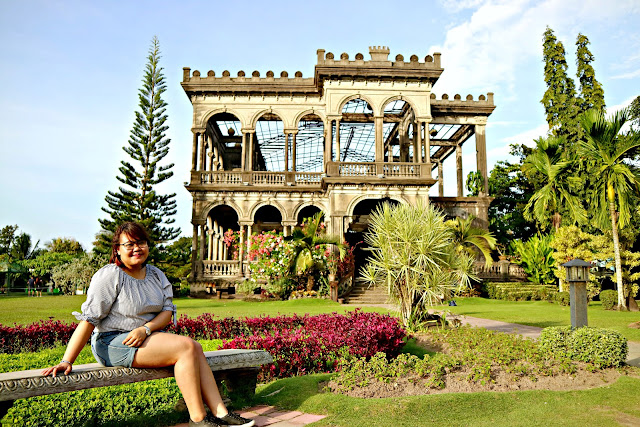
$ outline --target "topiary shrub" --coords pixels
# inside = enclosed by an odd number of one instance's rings
[[[483,284],[483,291],[491,299],[495,299],[511,301],[546,300],[552,300],[557,291],[556,285],[540,285],[518,282],[487,282]]]
[[[565,306],[569,306],[570,304],[570,293],[565,291],[561,292],[556,293],[556,300],[560,305]]]
[[[592,364],[599,368],[615,367],[620,366],[625,362],[628,352],[627,340],[618,332],[605,329],[584,327],[580,328],[562,327],[552,327],[544,329],[541,333],[539,340],[540,349],[550,357],[556,357],[560,355],[565,355],[575,361],[580,361]]]
[[[618,292],[615,290],[605,290],[600,293],[599,297],[602,304],[603,309],[608,310],[612,310],[616,308],[618,304]]]

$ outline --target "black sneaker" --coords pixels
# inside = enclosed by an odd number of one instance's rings
[[[219,420],[223,422],[230,426],[250,427],[254,425],[255,421],[241,417],[241,416],[233,412],[230,412]]]
[[[220,419],[212,415],[207,415],[204,419],[199,422],[196,422],[190,419],[189,422],[189,427],[226,427],[228,424]]]

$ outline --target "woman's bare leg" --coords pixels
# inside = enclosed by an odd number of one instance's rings
[[[216,416],[225,416],[227,411],[223,403],[212,373],[207,363],[200,344],[190,338],[173,334],[156,332],[146,339],[136,353],[132,366],[139,368],[154,368],[170,366],[174,366],[174,373],[176,381],[186,403],[191,419],[197,422],[206,416],[205,401]]]

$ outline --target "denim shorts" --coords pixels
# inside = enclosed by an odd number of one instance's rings
[[[131,367],[134,359],[135,354],[138,349],[137,347],[130,347],[122,343],[130,332],[111,331],[109,332],[94,332],[91,337],[91,344],[92,352],[96,360],[104,366],[113,367],[113,366],[124,367]]]

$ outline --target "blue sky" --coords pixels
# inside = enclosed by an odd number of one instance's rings
[[[640,91],[640,3],[636,0],[585,0],[507,1],[473,0],[407,1],[396,4],[385,1],[326,1],[316,4],[293,1],[258,2],[174,1],[66,1],[0,1],[0,225],[16,224],[42,244],[56,237],[74,237],[88,249],[99,226],[105,194],[118,187],[116,173],[131,129],[146,58],[153,35],[159,37],[166,80],[171,149],[168,160],[175,163],[174,176],[160,191],[177,193],[178,211],[176,222],[185,235],[190,233],[191,200],[182,183],[188,179],[191,153],[191,106],[180,85],[184,65],[202,71],[261,72],[299,71],[311,77],[319,47],[335,54],[368,54],[368,45],[389,45],[392,57],[442,53],[443,74],[433,92],[478,96],[494,91],[496,107],[487,127],[489,169],[496,161],[508,159],[509,143],[529,143],[547,130],[541,100],[545,88],[542,75],[542,34],[548,24],[566,47],[571,76],[575,76],[575,39],[580,31],[590,38],[597,79],[603,84],[609,112],[628,104]],[[464,147],[464,174],[475,167],[473,141]],[[445,195],[455,195],[455,179],[445,181]]]

